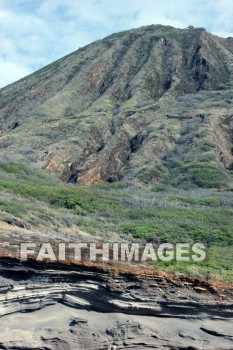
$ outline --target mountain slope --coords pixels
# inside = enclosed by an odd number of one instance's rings
[[[233,156],[232,151],[233,125],[233,89],[232,85],[233,63],[233,38],[224,39],[211,35],[202,28],[179,29],[158,25],[150,26],[115,34],[82,48],[27,77],[0,90],[0,145],[3,156],[34,164],[47,171],[57,174],[63,181],[82,184],[124,180],[151,184],[161,182],[172,185],[209,187],[218,188],[223,186],[232,187]]]

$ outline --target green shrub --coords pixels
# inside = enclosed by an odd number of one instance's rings
[[[222,181],[222,174],[219,169],[216,168],[208,163],[204,162],[192,162],[175,168],[173,172],[164,180],[173,185],[181,185],[187,183],[191,183],[204,188],[217,188],[221,187]]]
[[[135,238],[143,238],[145,239],[150,237],[150,238],[154,236],[155,239],[156,237],[157,227],[154,225],[149,224],[151,223],[139,223],[131,222],[133,223],[122,224],[120,227],[123,233],[130,234]]]
[[[173,200],[177,200],[182,202],[194,205],[203,205],[212,207],[216,207],[219,205],[219,201],[217,197],[211,197],[211,196],[204,198],[195,198],[179,196],[169,196],[169,199]]]
[[[158,184],[158,185],[151,187],[151,188],[150,190],[154,192],[166,191],[167,190],[171,188],[171,186],[163,184]]]
[[[8,213],[16,217],[21,217],[27,213],[28,211],[28,210],[32,209],[32,206],[30,206],[24,203],[13,200],[0,200],[0,210],[4,212]]]

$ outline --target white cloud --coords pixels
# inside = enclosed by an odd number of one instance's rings
[[[8,62],[1,60],[0,61],[0,74],[2,87],[16,80],[20,79],[29,74],[32,72],[32,69],[29,69],[31,68],[20,63],[14,62]]]
[[[174,1],[168,0],[120,0],[116,1],[110,0],[71,0],[67,1],[61,0],[0,0],[0,40],[1,44],[0,55],[0,87],[10,83],[44,65],[77,49],[82,46],[112,33],[140,26],[159,23],[183,28],[190,25],[205,27],[212,33],[223,36],[233,36],[233,11],[232,0],[178,0]]]

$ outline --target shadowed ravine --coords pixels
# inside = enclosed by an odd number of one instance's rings
[[[20,263],[16,260],[4,258],[1,262],[1,283],[0,306],[1,318],[0,329],[0,349],[109,349],[115,345],[117,349],[148,349],[152,348],[177,349],[232,349],[233,334],[230,325],[233,316],[230,289],[219,288],[197,279],[185,277],[176,280],[171,276],[161,273],[146,273],[140,274],[128,271],[124,273],[120,270],[108,268],[103,269],[95,267],[55,265],[51,264],[45,265],[33,262]]]

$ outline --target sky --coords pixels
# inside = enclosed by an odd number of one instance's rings
[[[74,51],[83,46],[113,33],[146,25],[155,24],[169,25],[180,28],[185,28],[191,25],[198,27],[204,27],[211,33],[225,37],[233,36],[233,0],[0,0],[0,88],[5,86],[25,76],[63,56]]]

